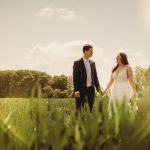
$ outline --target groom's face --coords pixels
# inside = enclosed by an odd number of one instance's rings
[[[92,57],[93,53],[93,48],[89,48],[86,52],[85,50],[85,54],[88,58]]]

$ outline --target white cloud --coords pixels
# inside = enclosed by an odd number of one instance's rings
[[[76,16],[75,17],[75,12],[61,8],[57,8],[59,9],[56,9],[56,11],[61,19],[66,20],[71,20],[75,18]]]
[[[40,10],[37,14],[38,15],[41,17],[51,18],[55,13],[55,9],[47,7],[45,8]]]
[[[100,82],[103,88],[105,87],[110,77],[112,67],[116,64],[116,60],[115,59],[118,53],[122,51],[127,53],[131,66],[135,67],[136,66],[140,66],[145,67],[149,65],[149,61],[144,57],[145,55],[141,52],[136,51],[132,50],[125,50],[121,48],[120,48],[113,50],[109,50],[103,49],[99,46],[95,44],[91,41],[70,41],[65,43],[57,42],[52,42],[44,46],[42,45],[35,45],[27,54],[27,60],[29,68],[33,69],[47,72],[52,75],[57,74],[61,74],[72,75],[73,64],[74,60],[76,60],[82,57],[83,53],[82,52],[82,46],[87,43],[92,44],[94,47],[94,53],[92,58],[91,59],[95,61]]]
[[[53,17],[62,19],[63,20],[72,20],[76,18],[77,17],[75,12],[74,11],[63,8],[55,8],[47,7],[42,9],[37,13],[37,17],[38,16],[46,18],[53,18]]]
[[[94,49],[93,60],[96,61],[96,64],[99,76],[102,76],[108,69],[107,64],[111,63],[110,62],[109,57],[107,57],[107,55],[109,56],[102,48],[96,45],[91,41],[70,41],[65,43],[55,42],[49,43],[49,44],[45,46],[39,45],[34,46],[27,54],[27,60],[29,67],[29,68],[37,70],[39,70],[47,72],[51,74],[63,74],[72,75],[72,72],[73,62],[78,59],[82,57],[83,53],[82,50],[82,46],[87,43],[94,45]],[[104,78],[100,77],[101,80]],[[103,80],[103,84],[105,81],[106,80]],[[105,76],[106,78],[109,74]]]

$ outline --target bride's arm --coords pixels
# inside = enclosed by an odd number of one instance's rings
[[[129,82],[133,90],[133,91],[135,95],[136,91],[135,85],[133,79],[133,72],[131,67],[129,65],[127,68],[127,71]]]
[[[111,76],[110,80],[107,85],[106,89],[104,91],[103,96],[106,96],[108,93],[114,81],[115,80],[111,77],[113,76]]]

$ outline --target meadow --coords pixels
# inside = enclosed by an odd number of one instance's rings
[[[0,150],[68,150],[118,150],[122,149],[141,150],[148,150],[150,147],[150,101],[149,99],[150,95],[150,91],[142,97],[137,99],[138,98],[132,98],[130,109],[126,104],[125,100],[122,106],[118,105],[116,112],[112,108],[112,115],[108,111],[108,97],[103,98],[100,96],[96,99],[93,113],[90,113],[88,107],[81,112],[76,115],[74,99],[56,99],[28,98],[0,98]]]

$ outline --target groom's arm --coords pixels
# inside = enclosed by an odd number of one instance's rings
[[[79,80],[78,82],[79,76],[78,78],[79,74],[78,67],[78,63],[79,62],[75,61],[73,67],[73,82],[74,88],[74,92],[78,92],[79,90]]]
[[[96,66],[94,62],[94,84],[96,88],[97,91],[101,93],[102,93],[102,92],[99,82],[97,74]]]

